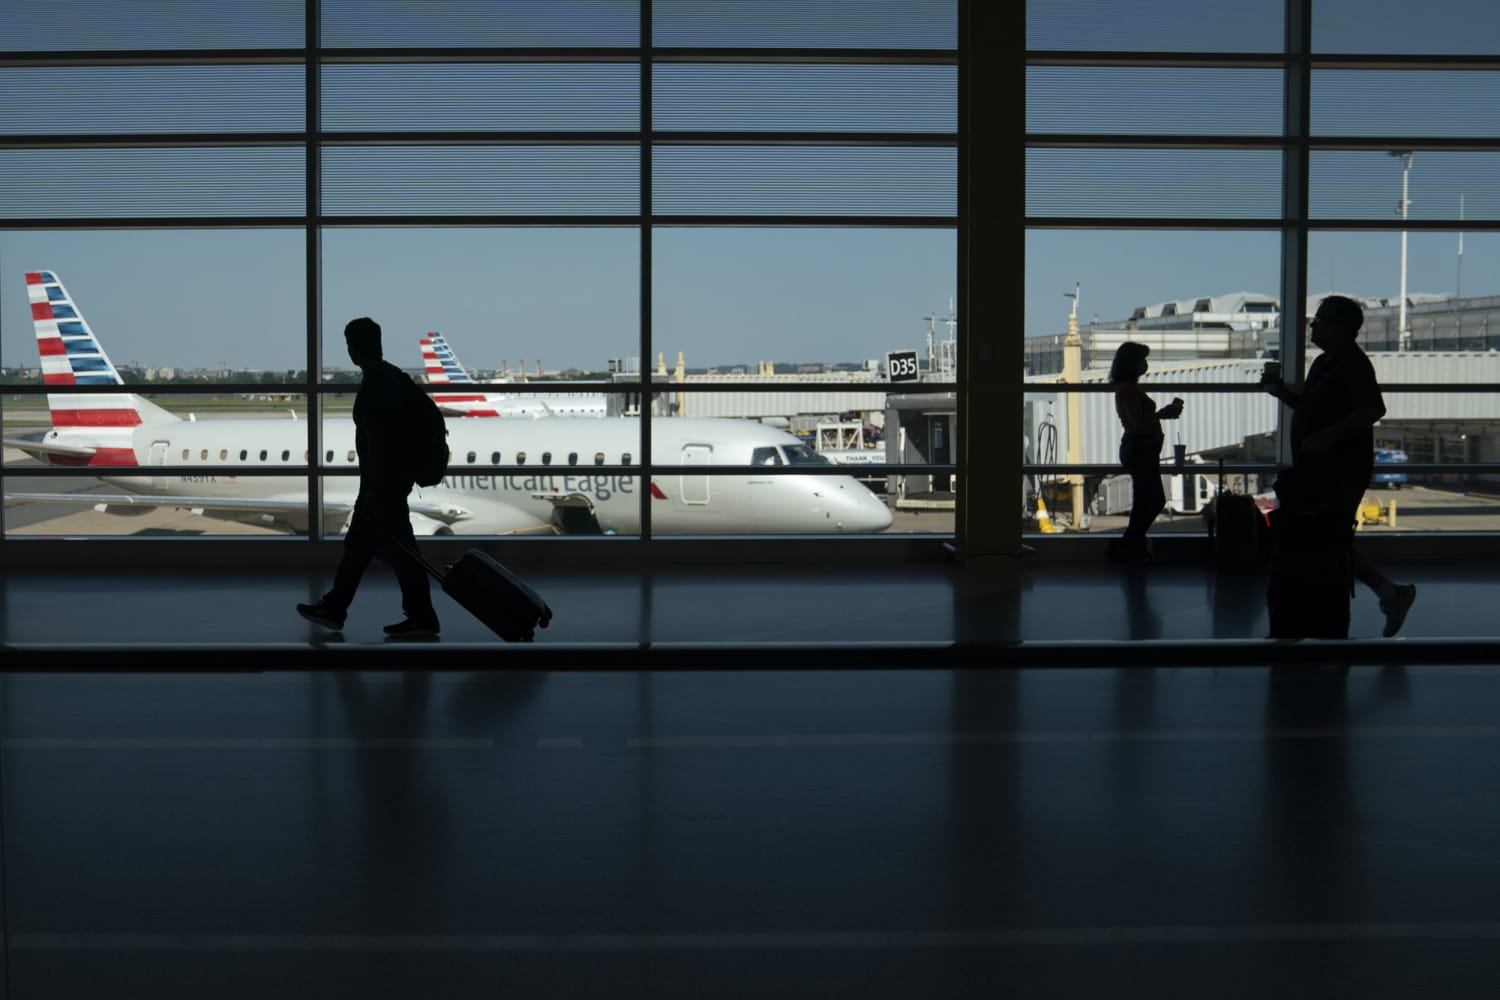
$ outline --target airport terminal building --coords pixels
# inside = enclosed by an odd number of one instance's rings
[[[1500,875],[1490,790],[1500,776],[1495,560],[1500,550],[1500,173],[1494,16],[1473,0],[1430,0],[1417,12],[1343,0],[1183,3],[1172,0],[564,0],[554,3],[183,0],[17,2],[6,7],[0,116],[0,1000],[66,997],[942,997],[1482,997],[1500,980]],[[1273,487],[1290,461],[1293,413],[1259,383],[1270,360],[1296,391],[1317,356],[1306,323],[1330,288],[1357,299],[1386,411],[1372,430],[1379,465],[1350,525],[1288,533]],[[342,331],[366,315],[383,327],[383,352],[439,409],[449,466],[404,497],[375,489],[371,404]],[[1161,445],[1166,505],[1137,553],[1119,545],[1134,501],[1108,362],[1126,340],[1151,347],[1143,392],[1185,404]],[[498,562],[548,605],[528,641],[509,641],[473,612],[456,567]],[[345,553],[375,552],[347,609],[331,597]],[[408,524],[437,622],[398,576]],[[1242,492],[1240,539],[1219,530],[1220,499]],[[1272,637],[1290,608],[1319,627]]]

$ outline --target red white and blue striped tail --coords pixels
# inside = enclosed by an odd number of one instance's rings
[[[41,270],[26,272],[27,291],[37,338],[44,384],[55,387],[125,385],[79,309],[54,272]],[[128,428],[147,423],[161,423],[180,419],[142,397],[132,394],[86,394],[57,391],[47,394],[53,428]]]

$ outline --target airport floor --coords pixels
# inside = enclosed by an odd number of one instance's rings
[[[10,570],[0,583],[5,669],[0,676],[0,885],[4,997],[989,997],[1467,997],[1491,994],[1500,970],[1500,670],[1483,655],[1499,630],[1500,584],[1480,567],[1407,562],[1386,567],[1421,588],[1401,639],[1383,640],[1373,597],[1359,594],[1350,643],[1267,644],[1262,580],[1185,564],[1128,572],[1098,564],[1030,563],[1006,572],[933,565],[527,570],[558,616],[532,646],[492,644],[444,599],[441,642],[387,645],[378,626],[397,617],[394,580],[371,576],[341,642],[318,635],[290,609],[322,586],[324,574]]]

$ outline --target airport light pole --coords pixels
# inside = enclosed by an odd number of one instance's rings
[[[1398,211],[1403,223],[1400,247],[1400,278],[1398,324],[1398,350],[1410,350],[1410,334],[1407,327],[1407,249],[1408,235],[1404,224],[1408,218],[1409,200],[1409,176],[1413,155],[1412,151],[1391,151],[1390,156],[1402,157],[1402,195],[1398,207]]]

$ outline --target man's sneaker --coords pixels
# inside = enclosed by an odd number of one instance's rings
[[[315,604],[307,604],[299,603],[296,607],[299,614],[307,620],[332,630],[342,630],[346,616],[332,612],[322,601]]]
[[[1389,600],[1382,599],[1379,603],[1380,609],[1387,619],[1382,635],[1386,637],[1395,636],[1400,630],[1416,596],[1415,584],[1397,585],[1394,593]]]
[[[437,636],[439,632],[439,627],[437,623],[423,623],[407,618],[400,622],[385,626],[384,631],[387,636],[394,638],[411,639],[432,638]]]

